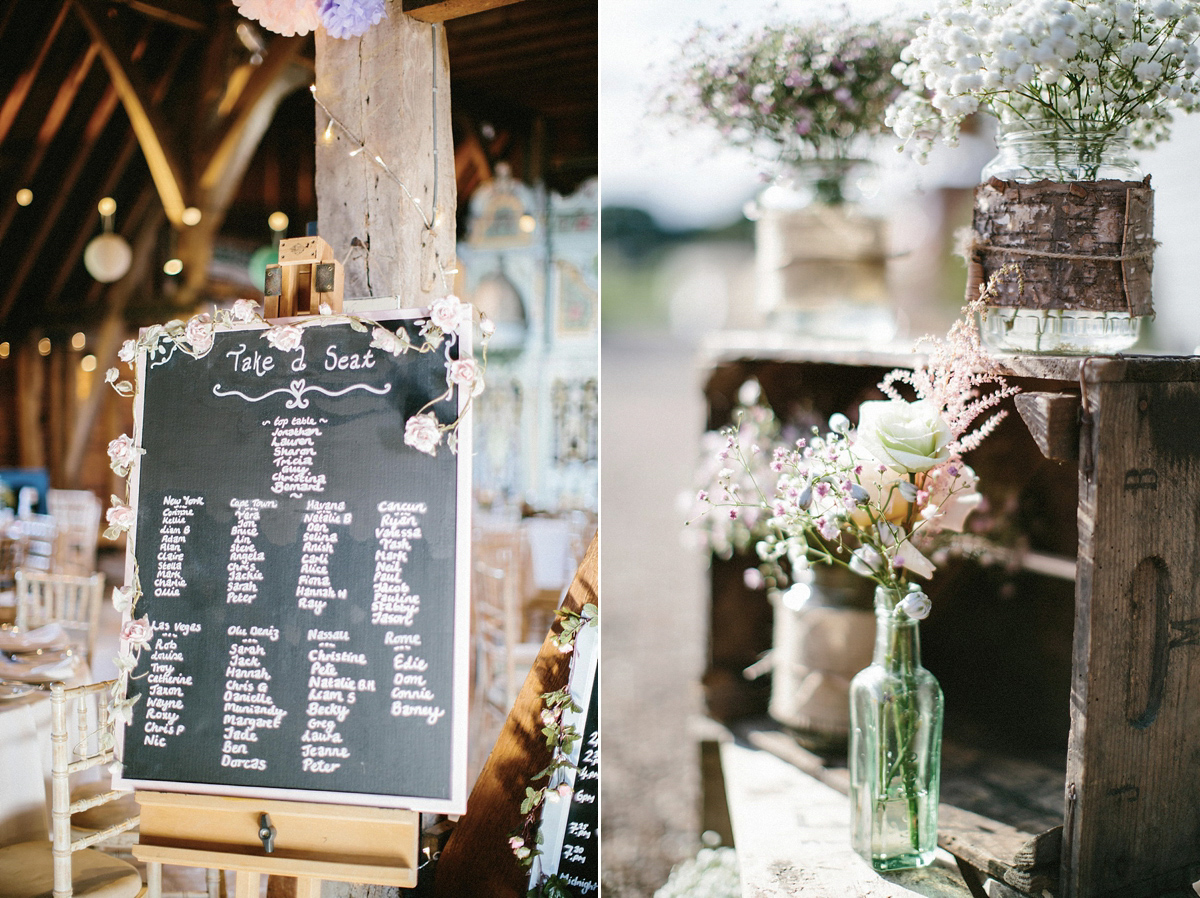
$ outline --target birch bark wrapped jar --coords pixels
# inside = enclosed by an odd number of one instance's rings
[[[1131,347],[1138,339],[1142,320],[1153,315],[1151,280],[1153,253],[1153,190],[1128,154],[1128,141],[1123,133],[1052,128],[1002,122],[998,155],[983,169],[983,183],[976,189],[972,232],[966,250],[968,269],[967,299],[972,300],[997,272],[1002,272],[989,295],[981,323],[982,340],[992,349],[1009,352],[1085,354],[1117,352]]]

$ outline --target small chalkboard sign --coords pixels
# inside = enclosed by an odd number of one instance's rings
[[[581,735],[570,756],[576,768],[568,774],[565,781],[570,788],[570,799],[544,803],[539,829],[542,853],[532,868],[529,887],[543,895],[560,895],[567,893],[577,898],[598,894],[599,885],[599,770],[600,764],[599,693],[596,628],[586,625],[579,632],[575,647],[575,660],[569,682],[572,698],[581,710],[564,715],[564,725],[574,726]]]
[[[394,313],[364,329],[342,317],[309,319],[304,327],[270,335],[264,324],[217,329],[202,356],[166,339],[139,357],[135,444],[142,450],[130,475],[136,523],[129,533],[128,574],[141,584],[135,615],[147,618],[154,631],[127,683],[133,718],[124,728],[122,784],[148,789],[363,804],[445,813],[465,811],[469,621],[470,420],[457,427],[458,453],[441,444],[433,455],[405,442],[406,420],[425,410],[443,424],[455,421],[468,398],[457,394],[425,406],[448,390],[448,364],[469,350],[469,330],[431,352],[391,352],[372,331],[378,324],[417,347],[425,342],[416,313]]]

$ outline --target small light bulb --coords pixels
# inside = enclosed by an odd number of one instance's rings
[[[99,202],[97,207],[100,215],[105,216],[113,215],[116,211],[117,205],[114,199],[110,197],[104,197]]]
[[[181,217],[183,224],[189,226],[196,226],[202,219],[202,213],[200,209],[194,206],[189,206],[183,210]]]
[[[359,147],[349,152],[348,155],[352,157],[356,156],[363,152],[366,146],[359,146]]]
[[[39,354],[43,356],[48,356],[50,353],[52,348],[52,344],[49,338],[43,337],[38,342],[37,346]]]
[[[82,332],[77,332],[72,337],[70,343],[72,349],[77,350],[83,349],[86,343],[86,335]]]
[[[33,199],[33,192],[28,188],[22,188],[16,192],[16,202],[21,206],[27,206],[31,204]]]
[[[177,258],[170,259],[164,264],[163,269],[164,273],[170,276],[178,275],[183,269],[183,264],[181,260]]]
[[[5,341],[0,343],[0,358],[8,358],[10,353],[10,346],[9,342]]]
[[[317,88],[315,84],[316,83],[309,85],[309,89],[311,93],[315,95]]]
[[[324,130],[322,138],[326,144],[333,142],[333,123],[331,119]]]
[[[286,231],[289,223],[289,217],[283,211],[275,211],[268,217],[268,225],[271,230],[275,232]]]
[[[524,233],[532,233],[536,228],[536,220],[533,215],[527,213],[520,216],[518,223],[518,228]]]
[[[89,354],[81,358],[80,367],[85,372],[94,372],[97,366],[97,360],[95,355]]]

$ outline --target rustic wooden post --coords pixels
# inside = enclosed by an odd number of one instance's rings
[[[454,268],[456,199],[450,107],[449,72],[444,30],[440,26],[416,21],[393,8],[388,17],[358,39],[334,40],[322,30],[316,34],[316,95],[350,134],[335,126],[330,143],[322,139],[329,119],[319,107],[317,113],[316,179],[318,203],[318,232],[331,244],[336,258],[346,262],[345,294],[348,298],[398,296],[405,307],[424,306],[447,290],[453,276],[441,274]],[[355,237],[363,246],[351,249]]]
[[[1082,373],[1084,412],[1079,465],[1079,541],[1071,731],[1067,769],[1062,898],[1140,898],[1185,892],[1200,872],[1200,674],[1200,589],[1197,547],[1200,543],[1200,464],[1200,365],[1194,360],[1114,359],[1084,361]]]
[[[350,133],[334,126],[331,141],[323,139],[329,119],[318,106],[316,120],[316,178],[319,234],[332,246],[334,257],[345,264],[344,292],[347,298],[396,296],[401,307],[425,306],[445,292],[453,276],[441,273],[454,268],[456,191],[451,123],[448,55],[442,27],[415,21],[392,7],[388,17],[358,39],[334,39],[320,29],[316,34],[316,96]],[[396,892],[389,888],[340,884],[326,886],[328,894],[365,898]]]

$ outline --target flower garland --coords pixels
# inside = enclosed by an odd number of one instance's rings
[[[272,324],[260,315],[258,302],[238,298],[230,308],[196,315],[186,322],[175,320],[146,328],[137,339],[126,340],[118,352],[119,360],[132,369],[141,350],[152,361],[165,362],[177,349],[199,360],[212,350],[217,329],[242,329],[255,324],[267,325],[261,335],[276,351],[293,352],[301,346],[304,328],[345,323],[359,333],[371,332],[371,346],[398,356],[411,352],[424,353],[445,349],[447,390],[429,401],[405,422],[404,444],[433,457],[443,440],[451,453],[457,453],[457,429],[476,396],[483,392],[488,344],[496,326],[487,316],[450,294],[433,301],[420,327],[421,345],[414,344],[403,326],[395,333],[373,320],[351,315],[335,315],[327,303],[321,303],[318,315],[291,322]],[[112,689],[116,718],[125,724],[131,724],[133,708],[140,696],[128,697],[128,682],[143,650],[149,648],[154,630],[147,616],[136,617],[141,596],[140,575],[135,559],[131,584],[115,588],[111,601],[123,620],[116,665],[118,673]],[[105,537],[113,541],[132,528],[137,517],[129,497],[131,475],[139,456],[146,452],[124,433],[108,444],[111,470],[126,480],[126,498],[113,495],[106,516]],[[453,358],[450,351],[458,342],[458,330],[472,320],[477,315],[481,334],[481,361],[477,363],[473,356]],[[456,388],[467,391],[467,399],[452,422],[443,425],[430,409],[440,402],[453,400]],[[131,397],[137,392],[134,384],[115,367],[106,370],[105,380],[120,396]]]
[[[531,778],[534,783],[546,778],[547,784],[541,787],[527,786],[520,810],[523,817],[521,823],[509,836],[510,849],[522,867],[529,868],[541,854],[542,839],[538,824],[543,804],[571,799],[573,791],[568,781],[570,774],[579,768],[569,757],[582,735],[574,725],[563,722],[566,713],[579,714],[582,710],[571,697],[570,684],[576,665],[575,644],[584,626],[598,626],[598,605],[588,602],[579,612],[563,609],[556,610],[555,615],[562,624],[561,631],[550,637],[560,653],[571,655],[567,684],[561,689],[542,694],[541,730],[551,754],[551,763]],[[555,877],[547,877],[530,894],[548,896],[555,894]]]

